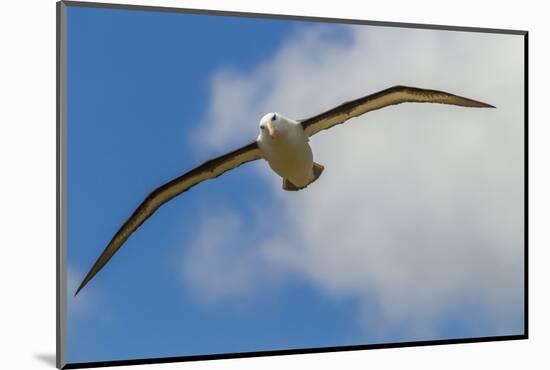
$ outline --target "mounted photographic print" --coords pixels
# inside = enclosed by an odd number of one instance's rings
[[[57,367],[69,368],[259,356],[527,338],[527,78],[527,32],[214,11],[75,2],[58,2],[58,254]]]

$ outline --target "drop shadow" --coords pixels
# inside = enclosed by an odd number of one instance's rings
[[[56,367],[56,356],[55,354],[47,353],[45,354],[34,354],[34,357],[44,363],[53,367]]]

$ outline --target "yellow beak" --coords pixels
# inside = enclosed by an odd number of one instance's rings
[[[267,125],[268,131],[271,138],[274,138],[276,136],[276,132],[270,122],[268,122]]]

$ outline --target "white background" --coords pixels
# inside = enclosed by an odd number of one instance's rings
[[[0,337],[2,348],[2,368],[52,368],[55,351],[55,2],[51,0],[27,0],[2,3],[0,71],[0,167],[1,171],[0,232]],[[525,29],[530,31],[530,133],[530,228],[530,339],[526,341],[500,342],[306,355],[140,366],[142,368],[175,369],[212,369],[301,368],[305,367],[328,368],[344,367],[349,369],[406,367],[435,369],[492,368],[542,368],[548,361],[544,352],[550,344],[548,318],[550,310],[547,283],[549,258],[545,216],[548,204],[548,195],[543,191],[550,187],[546,160],[549,122],[543,114],[547,99],[549,26],[541,2],[470,1],[450,2],[431,0],[372,2],[341,0],[334,2],[284,0],[257,2],[251,0],[213,1],[128,1],[124,3],[299,15],[498,28]]]

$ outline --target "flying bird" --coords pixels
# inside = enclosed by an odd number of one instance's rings
[[[423,103],[437,103],[468,107],[495,107],[489,104],[441,91],[402,86],[395,86],[376,93],[346,102],[332,109],[303,120],[294,120],[277,113],[268,113],[261,118],[259,126],[259,134],[256,140],[228,153],[209,160],[152,191],[119,229],[101,254],[76,291],[75,297],[87,284],[107,263],[135,230],[165,203],[203,181],[215,178],[245,163],[264,158],[275,173],[282,178],[282,188],[287,191],[298,191],[307,187],[320,177],[324,169],[322,165],[314,162],[312,150],[308,142],[310,137],[321,131],[343,123],[362,114],[389,106],[408,102]]]

